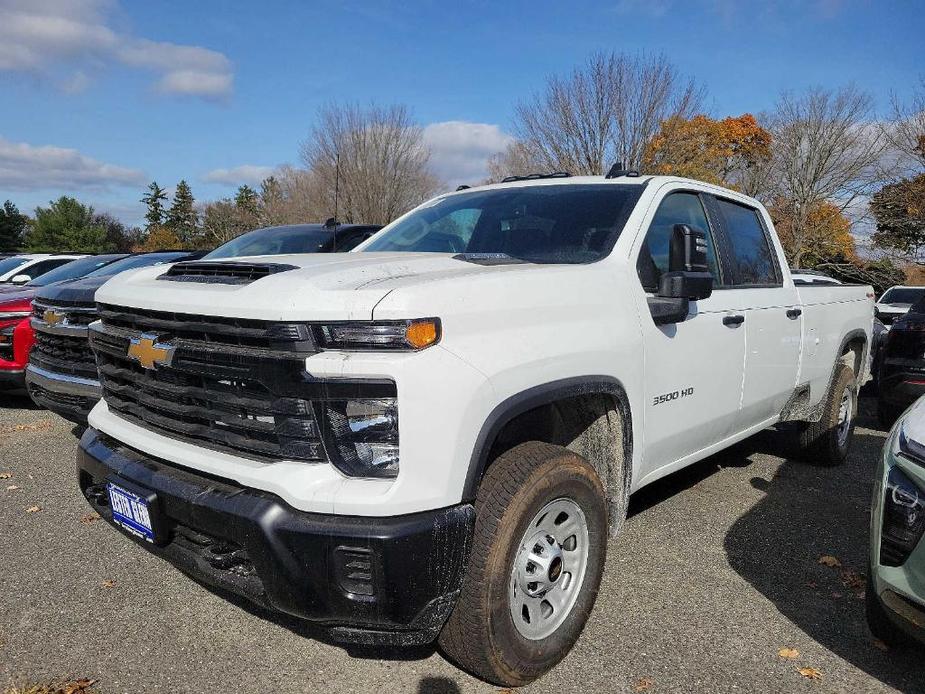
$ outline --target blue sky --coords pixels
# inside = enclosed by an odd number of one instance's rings
[[[610,2],[351,2],[331,0],[291,2],[60,0],[0,0],[0,200],[11,198],[26,212],[62,194],[73,195],[134,224],[142,219],[139,199],[148,180],[170,187],[185,177],[200,201],[231,194],[239,183],[255,181],[277,164],[298,164],[299,143],[309,134],[318,107],[332,100],[408,104],[433,146],[433,167],[450,183],[480,178],[486,158],[508,141],[514,104],[541,88],[546,75],[568,71],[596,49],[663,52],[685,73],[699,80],[707,89],[706,111],[719,116],[767,110],[782,90],[853,83],[872,94],[881,113],[887,111],[891,90],[906,94],[925,71],[925,2],[831,0],[736,2],[729,0],[614,0]]]

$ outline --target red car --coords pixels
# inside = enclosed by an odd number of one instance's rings
[[[29,352],[34,342],[34,335],[29,319],[32,309],[32,295],[34,290],[16,294],[14,298],[6,298],[0,302],[0,389],[20,389],[24,387],[24,372],[28,362]]]

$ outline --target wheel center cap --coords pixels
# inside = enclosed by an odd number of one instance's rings
[[[563,551],[556,539],[546,532],[539,532],[532,536],[522,547],[518,555],[516,563],[516,578],[521,588],[527,595],[534,596],[542,595],[549,591],[557,582],[563,573]]]
[[[554,582],[558,580],[561,575],[562,571],[562,561],[561,557],[555,557],[551,563],[548,574],[550,582]]]

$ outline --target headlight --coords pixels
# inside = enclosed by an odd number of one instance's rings
[[[348,349],[375,350],[379,349],[398,350],[420,350],[437,343],[441,336],[441,326],[438,318],[391,321],[371,321],[327,324],[319,326],[322,347],[328,349]]]
[[[354,477],[379,478],[395,478],[399,469],[399,458],[398,411],[396,398],[384,398],[366,399],[358,398],[347,400],[331,400],[323,402],[326,426],[325,438],[332,463],[346,475]]]
[[[898,436],[898,450],[904,457],[920,465],[925,465],[925,446],[906,436],[904,424],[901,424]]]
[[[899,467],[894,465],[890,470],[884,492],[884,500],[881,539],[880,563],[885,566],[902,566],[915,549],[925,532],[925,495],[917,486]]]

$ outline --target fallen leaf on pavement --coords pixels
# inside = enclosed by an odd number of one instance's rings
[[[89,690],[97,681],[83,678],[66,683],[61,689],[62,694],[80,694]]]
[[[829,555],[824,555],[819,558],[818,563],[832,568],[842,567],[840,560],[833,556]]]
[[[32,506],[26,509],[25,512],[28,513],[34,513],[42,511],[41,507],[37,506]]]
[[[12,473],[6,472],[2,472],[4,473],[0,473],[0,479],[9,479],[13,476]]]
[[[866,587],[866,576],[850,569],[846,569],[841,572],[841,580],[843,585],[850,590],[857,594],[864,594]]]
[[[783,658],[792,659],[796,659],[799,655],[799,651],[795,649],[786,647],[779,650],[778,655]]]
[[[843,596],[843,594],[839,592],[832,592],[832,598],[835,599],[841,599]]]
[[[811,667],[803,667],[805,668],[800,668],[798,672],[804,677],[809,679],[816,680],[822,679],[822,673],[819,671]]]
[[[20,489],[20,487],[16,485],[8,485],[6,488],[7,491],[15,491]]]
[[[115,586],[115,582],[116,581],[107,579],[102,582],[101,585],[104,588],[108,588],[106,589],[112,588]]]
[[[641,678],[635,683],[633,691],[636,692],[643,692],[648,690],[653,686],[653,681],[649,678]]]
[[[816,589],[817,587],[817,583],[813,581],[811,581],[804,584],[808,587],[812,589]]]
[[[22,424],[4,427],[0,428],[0,435],[9,434],[26,431],[41,431],[49,429],[51,426],[51,421],[43,420],[33,424]]]
[[[882,651],[889,651],[889,646],[885,642],[880,639],[874,638],[873,643],[874,647]]]
[[[93,512],[88,514],[84,515],[79,519],[82,524],[89,524],[101,518],[97,512]]]

